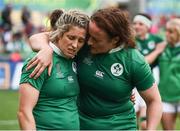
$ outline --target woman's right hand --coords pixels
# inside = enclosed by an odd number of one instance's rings
[[[53,51],[49,46],[45,48],[44,48],[38,52],[36,56],[32,59],[30,61],[27,66],[26,70],[28,70],[35,66],[36,66],[34,70],[30,75],[29,77],[32,78],[36,79],[37,78],[38,78],[45,69],[47,66],[48,68],[48,74],[50,77],[52,66],[52,59]]]

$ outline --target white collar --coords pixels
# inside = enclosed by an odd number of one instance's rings
[[[148,39],[149,37],[149,33],[147,33],[145,37],[145,39]]]
[[[50,42],[49,44],[50,46],[56,54],[60,55],[58,56],[66,57],[62,52],[54,43]]]
[[[124,48],[124,44],[121,45],[115,48],[110,50],[109,53],[109,54],[119,51]]]
[[[180,47],[180,42],[179,42],[175,44],[175,47]]]
[[[146,33],[144,38],[140,37],[142,36],[137,36],[138,39],[143,40],[147,40],[149,37],[149,33]]]

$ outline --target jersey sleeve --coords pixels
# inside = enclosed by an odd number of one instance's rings
[[[36,67],[31,68],[30,70],[26,71],[26,68],[28,63],[35,55],[35,53],[33,53],[24,63],[23,67],[22,68],[20,83],[20,84],[24,83],[28,83],[34,87],[36,89],[40,91],[42,87],[45,80],[45,78],[46,80],[48,76],[47,69],[45,69],[42,73],[37,79],[31,78],[29,76],[33,71],[35,68]]]
[[[132,65],[132,79],[133,85],[138,89],[136,90],[142,91],[147,89],[151,87],[152,87],[152,86],[155,81],[153,76],[152,73],[151,69],[149,65],[145,60],[143,56],[138,52],[137,52],[135,60],[132,61],[134,61]]]
[[[154,35],[154,37],[156,44],[158,44],[164,41],[163,40],[161,37],[157,36]]]

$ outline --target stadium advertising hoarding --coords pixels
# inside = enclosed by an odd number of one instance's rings
[[[8,89],[10,84],[10,67],[8,63],[2,62],[0,64],[0,89]]]
[[[9,61],[5,62],[0,62],[0,89],[6,90],[7,89],[11,89],[15,90],[19,89],[19,84],[21,72],[22,66],[23,66],[23,62],[12,62]]]

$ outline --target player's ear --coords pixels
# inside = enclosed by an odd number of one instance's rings
[[[120,40],[118,36],[117,36],[113,38],[112,37],[112,42],[113,44],[117,44],[119,41]]]

